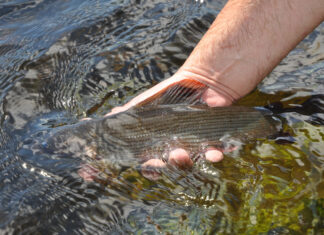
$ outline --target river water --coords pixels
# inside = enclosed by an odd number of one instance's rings
[[[160,180],[152,181],[143,177],[137,167],[116,171],[112,166],[103,164],[104,173],[100,181],[90,182],[83,180],[76,172],[81,163],[75,158],[49,159],[20,153],[21,147],[36,139],[41,139],[44,133],[74,123],[85,117],[101,117],[115,106],[123,104],[136,95],[173,74],[185,60],[226,2],[222,0],[199,1],[127,0],[55,0],[2,0],[0,4],[0,221],[0,233],[14,234],[90,234],[275,234],[324,234],[324,27],[323,23],[293,50],[253,92],[238,103],[247,106],[271,106],[283,123],[284,140],[261,140],[244,144],[239,150],[227,154],[222,162],[213,164],[201,161],[191,170],[164,169]]]

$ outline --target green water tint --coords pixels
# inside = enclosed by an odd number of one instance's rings
[[[227,1],[223,0],[207,1],[107,1],[52,1],[31,1],[24,0],[1,3],[1,40],[0,44],[1,76],[1,117],[0,136],[1,140],[0,207],[0,234],[219,234],[323,234],[323,202],[324,194],[323,169],[323,126],[316,126],[316,116],[299,113],[282,111],[283,131],[291,134],[295,139],[294,143],[281,145],[272,140],[260,139],[226,155],[224,161],[214,164],[202,161],[197,162],[192,170],[164,169],[160,181],[151,181],[143,177],[136,167],[122,171],[116,170],[112,163],[103,164],[99,178],[102,182],[85,182],[77,172],[83,159],[68,155],[61,155],[56,158],[50,154],[40,155],[29,152],[30,142],[41,140],[50,133],[76,122],[83,117],[101,117],[114,107],[124,104],[144,90],[173,75],[184,62]],[[278,101],[286,108],[303,104],[313,94],[323,94],[323,23],[304,40],[276,67],[259,88],[263,93],[257,90],[238,102],[244,106],[262,106]],[[323,120],[323,108],[318,120]],[[19,148],[26,143],[26,149]]]
[[[117,178],[111,177],[106,177],[107,187],[119,188],[123,185],[126,194],[135,201],[144,201],[148,203],[157,203],[150,215],[143,219],[143,223],[139,223],[139,219],[135,215],[128,218],[131,227],[139,234],[150,232],[160,232],[164,234],[276,234],[322,234],[324,230],[324,184],[323,180],[324,154],[324,127],[299,120],[290,121],[289,114],[284,120],[283,130],[291,134],[296,139],[293,143],[279,144],[272,140],[260,140],[254,143],[247,144],[237,151],[227,154],[222,162],[213,164],[203,161],[198,161],[193,169],[186,171],[176,169],[171,167],[161,171],[162,177],[156,182],[148,180],[141,175],[139,169],[129,169],[121,173]],[[251,104],[258,97],[263,97],[263,105],[281,100],[284,107],[301,104],[310,97],[289,98],[295,95],[287,93],[268,95],[256,91],[239,103],[242,104]]]

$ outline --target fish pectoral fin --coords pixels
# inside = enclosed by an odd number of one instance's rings
[[[180,81],[176,81],[167,85],[158,92],[148,98],[137,104],[137,107],[141,107],[149,105],[153,105],[178,104],[194,105],[197,104],[204,104],[201,98],[204,93],[208,87],[204,84],[196,80],[192,79],[185,79]]]

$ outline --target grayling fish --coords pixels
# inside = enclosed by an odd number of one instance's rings
[[[48,153],[52,158],[64,156],[91,159],[105,159],[112,164],[131,165],[149,158],[159,158],[175,147],[182,147],[190,151],[191,155],[197,155],[205,148],[209,146],[223,148],[228,141],[235,140],[244,142],[259,138],[263,138],[275,134],[278,130],[278,122],[272,118],[268,110],[234,106],[213,108],[200,104],[201,96],[207,87],[202,83],[188,79],[183,81],[179,84],[172,84],[156,95],[144,101],[140,104],[124,112],[113,115],[81,122],[75,125],[67,126],[52,134],[41,143],[35,144],[32,149],[34,153]]]
[[[236,106],[211,108],[203,105],[189,105],[174,104],[170,105],[158,105],[138,107],[133,108],[121,113],[101,118],[81,122],[77,124],[65,127],[51,136],[38,147],[53,154],[62,154],[74,156],[87,156],[93,158],[107,159],[109,161],[128,165],[132,163],[131,159],[139,159],[162,156],[167,151],[176,146],[185,148],[194,154],[198,154],[205,146],[213,146],[220,147],[224,146],[224,142],[233,139],[243,142],[266,137],[278,132],[278,123],[269,115],[269,111],[247,107],[240,107]]]

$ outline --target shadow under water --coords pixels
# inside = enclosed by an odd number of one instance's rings
[[[159,171],[161,175],[158,180],[152,181],[142,176],[139,164],[122,168],[108,161],[100,161],[98,178],[93,181],[86,181],[77,173],[88,158],[85,154],[63,154],[59,156],[49,153],[36,155],[32,146],[36,142],[45,146],[48,135],[77,124],[82,117],[100,118],[114,107],[126,102],[139,93],[171,75],[179,68],[226,2],[221,0],[203,2],[191,0],[186,1],[138,0],[50,1],[23,0],[0,3],[0,232],[6,234],[98,234],[286,234],[320,234],[324,232],[324,183],[323,179],[324,161],[324,49],[324,24],[320,25],[287,56],[256,90],[238,102],[240,106],[267,106],[282,123],[282,131],[294,140],[283,143],[274,139],[261,138],[250,142],[244,142],[238,150],[227,153],[222,163],[210,163],[199,159],[191,170],[182,170],[169,166]]]

